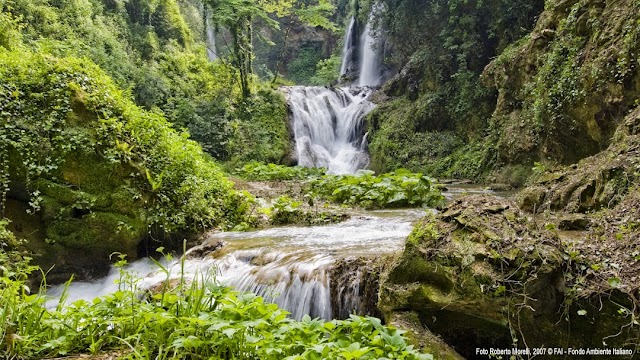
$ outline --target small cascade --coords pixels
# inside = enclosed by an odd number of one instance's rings
[[[331,306],[328,273],[333,261],[330,257],[321,255],[311,256],[301,253],[285,253],[263,249],[236,251],[222,256],[216,263],[218,271],[217,277],[220,281],[241,291],[251,292],[263,297],[267,301],[275,303],[291,312],[291,316],[296,319],[301,319],[305,314],[315,318],[331,319],[333,314]]]
[[[424,215],[424,211],[415,210],[372,211],[342,223],[323,226],[273,228],[250,232],[230,232],[213,234],[200,246],[190,249],[183,265],[178,259],[162,265],[171,272],[171,279],[178,279],[183,266],[186,279],[199,278],[208,273],[213,275],[218,282],[235,287],[237,291],[253,292],[289,311],[292,318],[299,319],[306,315],[327,320],[348,318],[349,314],[376,315],[375,304],[377,297],[377,274],[379,270],[372,259],[401,250],[406,237],[411,231],[413,222]],[[114,269],[108,277],[93,283],[75,282],[69,285],[67,303],[72,303],[80,299],[90,301],[94,298],[115,292],[119,287],[115,282],[119,277],[118,269]],[[127,270],[143,279],[139,285],[139,289],[155,289],[167,276],[150,260],[144,259],[129,265]],[[48,291],[47,307],[53,308],[66,288],[63,284]]]
[[[377,7],[374,6],[374,9],[371,13],[360,40],[360,59],[358,85],[361,86],[377,86],[381,84],[382,73],[381,68],[380,45],[377,40],[375,27],[373,27],[374,17]]]
[[[215,34],[215,29],[211,23],[210,14],[207,13],[205,20],[206,30],[206,40],[207,54],[209,61],[214,61],[218,59],[216,47]]]
[[[340,73],[340,77],[344,77],[346,75],[350,72],[352,72],[355,65],[355,53],[357,50],[358,42],[356,30],[356,21],[355,17],[352,17],[348,26],[344,39],[344,44],[342,54],[342,60]]]
[[[365,115],[373,109],[373,104],[367,99],[371,92],[368,88],[345,88],[303,87],[297,86],[284,88],[287,95],[292,115],[292,120],[295,139],[298,164],[307,167],[326,167],[329,173],[338,174],[354,173],[368,165],[369,159],[367,154],[362,121]]]

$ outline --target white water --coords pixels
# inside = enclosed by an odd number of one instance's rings
[[[364,29],[360,42],[360,59],[358,85],[361,86],[378,86],[381,82],[381,64],[379,44],[375,36],[375,31],[373,27],[373,18],[376,10],[374,8]]]
[[[344,44],[342,54],[342,61],[340,73],[341,77],[347,74],[349,68],[352,64],[353,53],[357,45],[358,44],[354,44],[355,37],[353,33],[355,29],[356,22],[355,17],[352,17],[348,26],[344,39]]]
[[[221,283],[234,286],[237,290],[255,292],[290,312],[294,318],[301,319],[305,314],[330,320],[338,314],[357,313],[358,274],[354,274],[353,281],[336,290],[347,309],[332,309],[330,291],[332,285],[330,275],[331,266],[337,260],[355,256],[376,257],[398,251],[403,247],[405,238],[412,231],[412,223],[424,215],[424,210],[397,210],[369,212],[339,224],[309,227],[282,227],[250,232],[231,232],[214,234],[205,243],[215,243],[222,240],[227,244],[203,259],[185,260],[185,277],[189,278],[211,271],[217,272],[217,278]],[[74,282],[69,288],[68,304],[80,299],[90,301],[96,297],[108,294],[117,290],[118,271],[114,269],[108,277],[93,283]],[[148,288],[165,280],[165,274],[159,272],[151,260],[145,259],[130,264],[129,269],[143,278],[141,288]],[[55,307],[63,287],[57,287],[48,292],[53,298],[48,303],[48,307]],[[171,269],[172,278],[179,278],[180,262],[175,261],[165,265]]]
[[[354,173],[368,165],[369,158],[366,152],[366,141],[362,129],[362,121],[364,117],[375,106],[368,100],[371,90],[364,88],[345,88],[305,87],[297,86],[283,88],[287,95],[292,115],[292,119],[298,164],[307,167],[326,167],[329,173],[338,174]]]
[[[210,16],[208,13],[205,20],[206,30],[206,40],[207,54],[209,61],[214,61],[218,59],[216,50],[215,31],[214,27],[211,25]]]

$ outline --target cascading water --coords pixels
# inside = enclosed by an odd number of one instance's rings
[[[381,82],[381,62],[378,49],[379,45],[375,36],[375,31],[373,25],[373,17],[376,9],[374,8],[365,27],[361,38],[360,59],[358,86],[378,86]]]
[[[344,42],[342,54],[342,61],[340,73],[340,77],[346,76],[351,69],[354,65],[354,53],[357,48],[356,21],[355,17],[352,17],[348,26],[347,30],[345,34]]]
[[[284,88],[287,95],[292,115],[292,120],[297,152],[298,164],[307,167],[326,167],[329,173],[339,174],[352,173],[368,165],[369,158],[366,152],[366,140],[363,133],[362,120],[367,113],[372,110],[373,104],[367,100],[371,91],[366,88],[345,88],[305,87],[297,86]]]
[[[389,210],[367,212],[343,223],[310,227],[282,227],[249,232],[230,232],[213,234],[203,244],[188,251],[184,265],[184,278],[191,279],[212,271],[219,282],[236,287],[240,291],[251,291],[289,311],[295,319],[300,319],[305,315],[327,319],[347,318],[351,314],[376,315],[370,311],[377,299],[377,279],[371,282],[375,270],[368,272],[366,259],[372,259],[399,251],[412,228],[412,223],[425,215],[423,210]],[[51,298],[47,303],[48,308],[54,308],[65,291],[67,304],[82,299],[89,301],[114,292],[119,289],[115,281],[119,278],[118,269],[113,269],[109,276],[93,283],[75,282],[68,287],[62,285],[51,289],[48,294]],[[150,259],[142,259],[129,265],[127,270],[143,280],[138,286],[143,289],[153,288],[167,278]],[[450,187],[451,192],[445,194],[449,199],[463,193],[493,193],[481,187]],[[171,271],[171,279],[180,278],[181,261],[162,264]]]
[[[211,23],[210,14],[207,14],[205,19],[206,33],[206,40],[207,54],[209,61],[214,61],[218,59],[216,49],[215,34],[215,30]]]
[[[381,7],[375,4],[360,40],[357,35],[357,21],[355,17],[351,18],[345,35],[340,74],[342,79],[357,78],[356,86],[345,88],[307,87],[284,87],[291,110],[298,165],[309,167],[326,167],[329,173],[337,174],[354,173],[368,165],[369,159],[366,151],[367,143],[366,134],[363,130],[362,119],[374,106],[368,99],[371,92],[369,87],[381,85],[381,63],[379,53],[380,47],[377,43],[373,23],[374,15]]]
[[[400,250],[406,237],[412,231],[412,223],[424,215],[424,210],[397,210],[369,212],[342,223],[323,226],[274,228],[250,232],[235,232],[217,233],[209,237],[204,244],[189,251],[184,265],[186,279],[193,278],[210,271],[215,272],[217,280],[224,284],[234,286],[237,290],[253,292],[289,311],[293,318],[300,319],[305,315],[327,319],[344,318],[353,313],[363,314],[367,312],[359,301],[365,275],[348,267],[337,274],[331,270],[355,258],[373,258]],[[80,299],[91,301],[95,297],[108,294],[117,290],[118,271],[114,269],[108,277],[95,283],[74,282],[67,290],[67,302],[72,303]],[[167,276],[156,268],[152,261],[146,259],[130,264],[128,270],[143,278],[140,288],[151,288],[165,280]],[[57,306],[57,299],[65,289],[64,285],[48,291],[52,298],[46,305],[51,308]],[[175,261],[164,266],[172,271],[172,278],[180,278],[181,261]],[[207,248],[216,249],[208,254],[195,256],[196,253],[206,253]],[[222,241],[226,244],[222,247],[216,246]]]

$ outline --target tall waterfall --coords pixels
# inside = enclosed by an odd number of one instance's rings
[[[211,23],[210,15],[208,12],[205,18],[206,32],[206,40],[207,54],[209,61],[214,61],[218,59],[216,49],[215,34],[215,30]]]
[[[379,45],[375,36],[375,31],[373,27],[373,17],[375,12],[375,8],[371,14],[363,32],[361,39],[360,59],[358,85],[361,86],[376,86],[381,84],[381,60],[379,54],[381,50],[378,49]]]
[[[326,167],[329,173],[338,174],[352,173],[368,165],[369,159],[366,150],[366,141],[362,121],[365,115],[372,110],[373,104],[367,99],[371,91],[366,88],[343,88],[309,87],[296,86],[284,88],[287,95],[292,115],[292,120],[295,139],[298,164],[307,167]]]
[[[340,77],[345,76],[350,69],[353,65],[354,53],[357,48],[357,34],[355,33],[356,29],[356,21],[355,17],[352,17],[348,26],[344,39],[344,43],[342,53],[342,61],[340,73]]]

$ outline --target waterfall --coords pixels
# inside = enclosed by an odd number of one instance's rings
[[[207,54],[209,61],[214,61],[218,59],[217,53],[216,52],[215,31],[214,27],[212,26],[210,18],[210,13],[209,15],[208,11],[205,19],[206,31],[206,40]]]
[[[251,292],[264,297],[266,301],[276,303],[281,307],[288,310],[293,318],[300,319],[306,314],[314,318],[333,319],[330,294],[329,273],[333,261],[330,257],[323,255],[310,256],[302,253],[286,253],[261,249],[251,249],[253,250],[237,251],[223,257],[217,263],[219,280],[241,291]]]
[[[360,59],[358,85],[361,86],[378,86],[381,82],[381,60],[379,55],[380,51],[378,42],[375,36],[376,34],[373,26],[374,16],[378,7],[374,5],[374,8],[371,13],[362,35],[360,42]]]
[[[221,232],[210,234],[203,244],[188,250],[184,263],[179,259],[163,260],[163,267],[171,272],[170,279],[180,279],[183,266],[185,279],[201,278],[205,274],[214,274],[217,282],[232,286],[240,292],[253,292],[289,311],[292,318],[300,319],[305,315],[326,320],[347,318],[351,314],[376,315],[377,289],[381,263],[374,261],[384,255],[391,254],[403,248],[406,237],[412,230],[414,221],[424,216],[424,210],[387,210],[367,212],[342,223],[321,226],[272,228],[246,232]],[[55,308],[62,294],[67,290],[69,304],[81,299],[89,300],[118,291],[119,269],[113,268],[109,276],[92,283],[74,282],[67,288],[64,284],[48,290],[47,308]],[[167,276],[148,258],[129,264],[126,271],[142,279],[138,289],[158,289]]]
[[[368,100],[371,90],[364,88],[342,88],[308,87],[295,86],[283,88],[287,95],[292,115],[292,119],[298,164],[307,167],[326,167],[329,173],[338,174],[354,173],[359,169],[367,167],[369,160],[366,150],[366,141],[364,137],[362,120],[367,113],[372,110],[373,104]]]
[[[355,17],[352,17],[348,26],[344,39],[344,44],[342,52],[342,60],[340,73],[340,77],[345,76],[353,66],[353,62],[354,52],[357,47],[357,37],[355,33],[356,27],[356,22]]]

